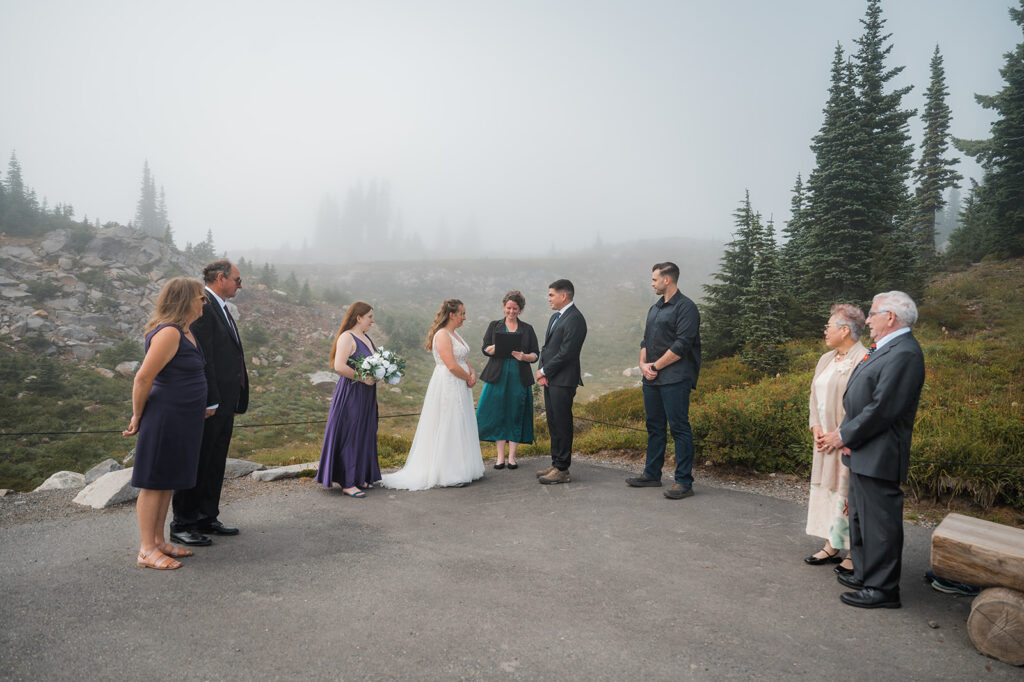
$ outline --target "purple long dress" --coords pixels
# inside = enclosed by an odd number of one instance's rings
[[[376,399],[376,387],[341,377],[336,387],[328,415],[319,467],[316,480],[328,487],[337,482],[343,489],[378,482],[381,478],[377,447],[378,407]],[[371,354],[375,349],[370,349],[357,337],[353,337],[356,342],[356,349],[352,357],[360,359]]]

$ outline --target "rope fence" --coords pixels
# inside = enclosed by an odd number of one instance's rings
[[[13,437],[44,436],[64,435],[69,436],[114,434],[121,435],[121,430],[103,430],[85,431],[78,430],[72,431],[0,432],[0,438]],[[1024,464],[950,462],[915,459],[911,458],[910,464],[927,464],[951,467],[956,466],[971,468],[985,468],[1024,469]],[[263,422],[243,424],[237,424],[233,427],[239,429],[321,424],[326,424],[326,419],[315,420],[278,422]],[[574,415],[574,420],[583,421],[619,429],[647,434],[647,429],[624,424],[618,424]],[[388,419],[410,417],[418,417],[420,413],[379,415],[379,419]],[[701,444],[706,446],[729,447],[733,443],[701,440]],[[777,450],[776,454],[800,454],[787,450]],[[544,410],[537,410],[534,415],[538,417],[544,414]]]

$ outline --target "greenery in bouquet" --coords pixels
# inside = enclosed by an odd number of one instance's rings
[[[361,358],[349,358],[348,363],[353,367],[356,380],[372,379],[394,385],[399,383],[404,373],[406,365],[406,360],[394,352],[381,348],[372,354]]]

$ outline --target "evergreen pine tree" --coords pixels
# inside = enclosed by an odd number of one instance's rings
[[[925,127],[921,147],[921,155],[914,177],[916,182],[914,220],[914,234],[919,245],[921,259],[926,262],[933,259],[938,245],[936,225],[938,216],[945,204],[944,194],[946,189],[955,187],[962,177],[954,168],[959,162],[958,158],[944,158],[949,148],[951,112],[946,102],[948,95],[942,57],[937,45],[930,63],[930,83],[926,95],[926,101],[922,118]]]
[[[147,160],[144,164],[142,181],[134,224],[136,228],[148,235],[160,238],[165,234],[165,223],[161,222],[158,209],[158,201],[154,178],[150,171]]]
[[[734,216],[737,229],[722,255],[720,270],[712,276],[716,283],[702,285],[705,293],[702,309],[703,330],[702,335],[702,349],[705,356],[712,359],[735,354],[742,346],[744,342],[741,317],[743,310],[741,302],[751,286],[755,266],[756,254],[761,238],[759,233],[760,225],[751,206],[749,189]]]
[[[975,258],[958,248],[963,244],[972,244],[984,250],[982,255],[1013,256],[1024,254],[1024,41],[1017,44],[1014,50],[1005,54],[1005,65],[999,70],[1006,84],[996,95],[975,95],[976,101],[984,108],[994,110],[1000,116],[991,126],[991,138],[982,141],[954,140],[958,149],[975,158],[984,170],[983,182],[974,199],[979,205],[972,209],[970,230],[986,233],[965,238],[961,236],[951,240],[950,254],[955,258]],[[1024,0],[1019,0],[1018,8],[1009,8],[1010,18],[1024,30]],[[960,230],[967,229],[967,210]]]
[[[816,165],[808,178],[806,189],[809,194],[805,210],[801,214],[804,236],[803,251],[805,255],[804,279],[796,294],[807,301],[803,312],[810,319],[821,319],[833,301],[846,299],[863,300],[870,296],[870,227],[869,190],[865,169],[865,148],[870,144],[865,128],[861,123],[855,88],[856,75],[841,46],[837,44],[832,62],[829,94],[824,111],[824,121],[811,146],[816,158]]]
[[[913,87],[907,86],[886,92],[887,85],[904,70],[902,66],[889,68],[885,62],[891,51],[890,34],[883,33],[885,24],[879,0],[869,0],[862,36],[856,42],[859,48],[855,56],[858,116],[866,136],[866,144],[859,150],[865,182],[867,221],[861,244],[867,257],[873,288],[897,287],[912,292],[916,289],[905,278],[918,276],[915,264],[917,252],[906,239],[912,206],[907,185],[913,165],[913,151],[908,128],[909,120],[917,111],[902,109],[902,99]],[[867,300],[872,294],[868,289],[858,299]]]
[[[303,306],[310,306],[313,302],[313,298],[311,289],[308,280],[304,280],[298,299],[299,304]]]
[[[779,268],[778,251],[774,236],[774,225],[771,219],[762,227],[760,214],[754,214],[753,219],[755,224],[750,231],[754,249],[754,266],[749,286],[740,298],[739,320],[744,344],[740,352],[741,359],[754,370],[764,374],[776,374],[786,369],[786,355],[783,345],[787,339],[782,304],[782,276]]]

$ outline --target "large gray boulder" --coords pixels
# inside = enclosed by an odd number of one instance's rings
[[[67,471],[60,471],[55,473],[45,480],[35,491],[55,490],[80,488],[86,485],[85,477],[82,473]]]
[[[133,377],[141,364],[137,361],[124,361],[115,366],[115,371],[125,377]]]
[[[132,487],[130,483],[133,469],[129,468],[108,473],[88,485],[74,498],[73,502],[96,509],[100,509],[136,499],[140,490]]]
[[[310,462],[293,465],[269,468],[264,470],[252,472],[251,476],[254,480],[261,481],[273,481],[288,478],[297,478],[305,472],[315,472],[318,470],[319,462]]]
[[[122,470],[124,467],[112,458],[108,458],[87,471],[85,474],[85,480],[86,484],[90,484],[106,474],[115,471]]]
[[[311,384],[318,387],[325,386],[334,386],[339,380],[339,376],[337,373],[326,371],[318,371],[313,373],[307,374]]]
[[[228,458],[226,462],[224,478],[229,479],[242,477],[251,474],[252,472],[264,469],[265,465],[234,458]]]

